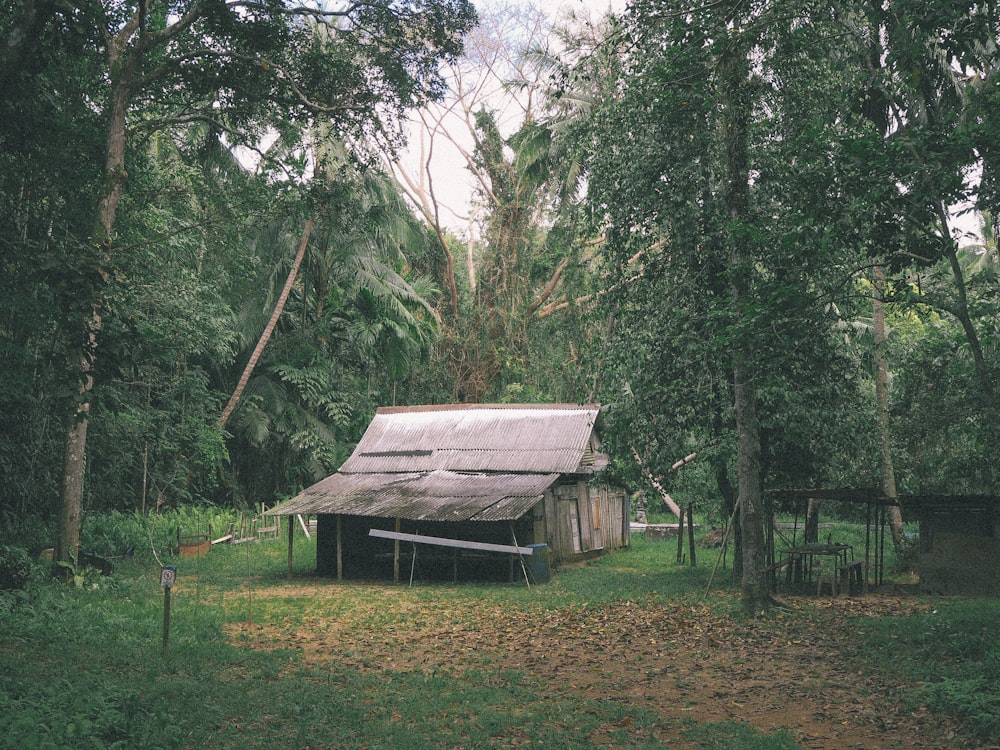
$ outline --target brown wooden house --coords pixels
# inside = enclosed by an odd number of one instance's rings
[[[600,406],[560,404],[520,405],[497,404],[380,408],[353,453],[337,472],[269,511],[273,515],[317,515],[317,570],[320,574],[351,577],[400,578],[400,571],[423,578],[503,579],[511,575],[517,550],[543,556],[554,566],[629,546],[629,493],[602,480],[601,475],[607,464],[596,430]]]

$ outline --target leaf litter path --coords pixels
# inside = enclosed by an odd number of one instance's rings
[[[267,599],[301,599],[308,613],[288,619],[269,617],[267,623],[235,626],[244,642],[259,648],[289,647],[299,651],[304,662],[367,671],[442,671],[454,674],[503,666],[530,674],[544,692],[595,700],[618,700],[656,712],[676,727],[688,718],[701,722],[740,721],[768,734],[783,730],[809,750],[958,748],[966,745],[946,718],[902,707],[900,686],[888,675],[869,672],[855,624],[858,618],[904,616],[930,608],[905,596],[871,594],[862,598],[810,599],[766,618],[745,620],[718,613],[700,602],[659,603],[626,601],[555,609],[520,609],[496,603],[451,600],[427,604],[426,589],[420,599],[404,588],[369,587],[361,597],[355,587],[345,603],[340,585],[275,586],[255,592],[256,610],[268,610]],[[669,746],[685,747],[683,738],[677,736]]]

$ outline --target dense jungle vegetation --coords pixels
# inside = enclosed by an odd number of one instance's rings
[[[766,487],[873,486],[895,492],[997,493],[999,464],[1000,288],[996,234],[1000,140],[1000,9],[993,3],[923,0],[694,3],[634,0],[616,15],[551,19],[528,5],[474,7],[464,0],[350,3],[192,0],[89,3],[1,0],[0,11],[0,524],[11,530],[30,516],[47,524],[58,557],[77,546],[81,515],[94,511],[156,511],[193,504],[243,508],[288,497],[339,467],[377,406],[453,402],[599,402],[607,406],[604,433],[617,475],[633,490],[645,487],[642,464],[672,493],[723,519],[742,497],[741,541],[751,551],[761,547]],[[447,221],[442,189],[460,178],[405,165],[404,136],[424,153],[458,143],[474,197],[464,223]],[[744,598],[766,597],[759,557],[744,555]]]

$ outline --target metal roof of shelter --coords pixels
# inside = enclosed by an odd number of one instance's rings
[[[461,473],[437,470],[426,473],[335,474],[314,485],[270,512],[281,515],[306,514],[339,514],[380,517],[395,517],[419,521],[501,521],[518,519],[542,499],[546,489],[558,478],[558,474]]]
[[[462,405],[380,408],[350,457],[337,472],[269,511],[273,515],[314,514],[340,514],[431,521],[503,521],[519,519],[543,498],[545,490],[563,474],[592,472],[606,464],[606,457],[593,451],[591,439],[600,406],[552,405]]]
[[[340,468],[341,473],[453,470],[458,471],[543,472],[569,473],[581,467],[599,411],[599,406],[560,405],[474,405],[389,408],[380,408],[349,459]]]

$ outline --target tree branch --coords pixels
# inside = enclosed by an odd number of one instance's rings
[[[560,280],[561,274],[569,264],[569,258],[564,258],[555,270],[550,280],[544,290],[534,302],[527,309],[524,316],[526,319],[530,318],[552,293]]]

